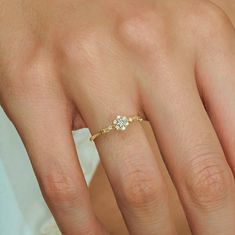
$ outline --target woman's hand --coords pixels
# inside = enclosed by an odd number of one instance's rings
[[[70,235],[107,234],[106,230],[97,219],[92,210],[87,188],[78,161],[70,130],[88,126],[93,134],[109,124],[117,114],[129,116],[139,114],[151,122],[162,155],[178,191],[192,231],[196,235],[235,235],[235,189],[233,172],[235,172],[235,91],[235,31],[225,14],[216,6],[206,1],[187,0],[167,1],[141,1],[137,0],[119,1],[26,1],[13,1],[1,0],[0,5],[0,100],[4,109],[16,127],[25,145],[44,196],[63,234]],[[99,153],[130,234],[141,235],[173,235],[177,233],[171,217],[166,186],[141,125],[133,124],[124,132],[114,132],[98,138],[96,142]]]

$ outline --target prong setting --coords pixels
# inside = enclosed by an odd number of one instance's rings
[[[122,130],[122,131],[126,130],[127,126],[129,125],[129,121],[127,117],[125,116],[121,116],[119,114],[113,122],[113,124],[116,130]]]

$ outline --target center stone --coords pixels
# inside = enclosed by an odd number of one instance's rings
[[[113,122],[114,125],[117,130],[126,130],[126,128],[129,124],[128,118],[124,116],[117,116],[117,117]]]

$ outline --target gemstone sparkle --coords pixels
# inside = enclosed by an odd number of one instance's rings
[[[115,128],[115,129],[120,130],[126,130],[127,126],[129,125],[129,121],[127,117],[125,116],[117,116],[115,120],[114,119],[113,124]]]

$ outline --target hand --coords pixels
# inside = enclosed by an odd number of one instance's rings
[[[117,114],[129,116],[139,114],[151,122],[162,155],[178,191],[192,231],[196,235],[233,235],[235,231],[235,188],[234,184],[235,154],[234,144],[235,126],[235,30],[221,9],[208,2],[191,0],[163,1],[77,1],[56,2],[52,1],[10,1],[2,0],[0,14],[0,98],[3,108],[16,127],[26,147],[43,194],[63,234],[71,235],[104,234],[108,233],[97,219],[92,209],[86,185],[77,158],[71,130],[88,126],[93,134],[109,124]],[[167,188],[141,125],[137,123],[132,125],[124,132],[112,132],[96,139],[96,143],[102,163],[106,171],[130,234],[141,235],[173,235],[177,233],[172,219],[168,201]]]

